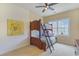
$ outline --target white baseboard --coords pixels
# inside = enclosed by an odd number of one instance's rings
[[[2,51],[0,52],[0,55],[6,54],[4,54],[17,49],[27,46],[26,47],[29,46],[29,43],[27,43],[27,42],[25,43],[26,42],[23,43],[10,48],[5,50],[5,51]],[[27,44],[26,43],[27,43]]]

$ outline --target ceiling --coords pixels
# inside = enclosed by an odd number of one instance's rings
[[[44,5],[44,3],[21,3],[23,4],[17,3],[19,4],[15,4],[13,5],[18,5],[26,9],[28,9],[43,17],[46,16],[52,15],[62,12],[74,9],[79,8],[79,3],[60,3],[53,6],[50,6],[55,9],[54,11],[47,9],[49,10],[46,10],[43,14],[42,11],[43,8],[35,8],[35,6]]]

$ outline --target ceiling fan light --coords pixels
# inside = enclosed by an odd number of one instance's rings
[[[47,8],[46,6],[45,10],[49,9]]]

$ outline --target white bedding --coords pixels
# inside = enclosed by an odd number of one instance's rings
[[[47,38],[43,36],[41,39],[43,42],[46,42],[46,46],[48,46],[48,44],[46,39]],[[53,45],[56,41],[55,37],[50,37],[50,39]],[[48,39],[49,41],[49,38]]]
[[[31,32],[31,36],[34,37],[39,38],[39,31],[36,30],[32,30]]]

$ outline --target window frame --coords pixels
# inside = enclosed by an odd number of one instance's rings
[[[69,36],[70,31],[69,33],[70,19],[68,18],[59,19],[59,20],[53,20],[48,22],[48,23],[52,22],[51,24],[53,24],[53,22],[56,22],[57,25],[56,25],[56,27],[53,28],[56,29],[57,35],[55,36],[62,35],[62,33],[61,34],[58,34],[59,31],[59,29],[64,29],[64,31],[63,32],[65,32],[66,31],[65,28],[67,28],[68,27],[68,29],[67,30],[68,32],[67,32],[68,34],[66,34],[64,33],[63,36]],[[67,27],[63,24],[64,27],[61,26],[58,26],[59,24],[58,22],[60,21],[61,22],[62,20],[67,20],[68,22],[67,24],[68,26]],[[56,28],[57,28],[57,29]]]

